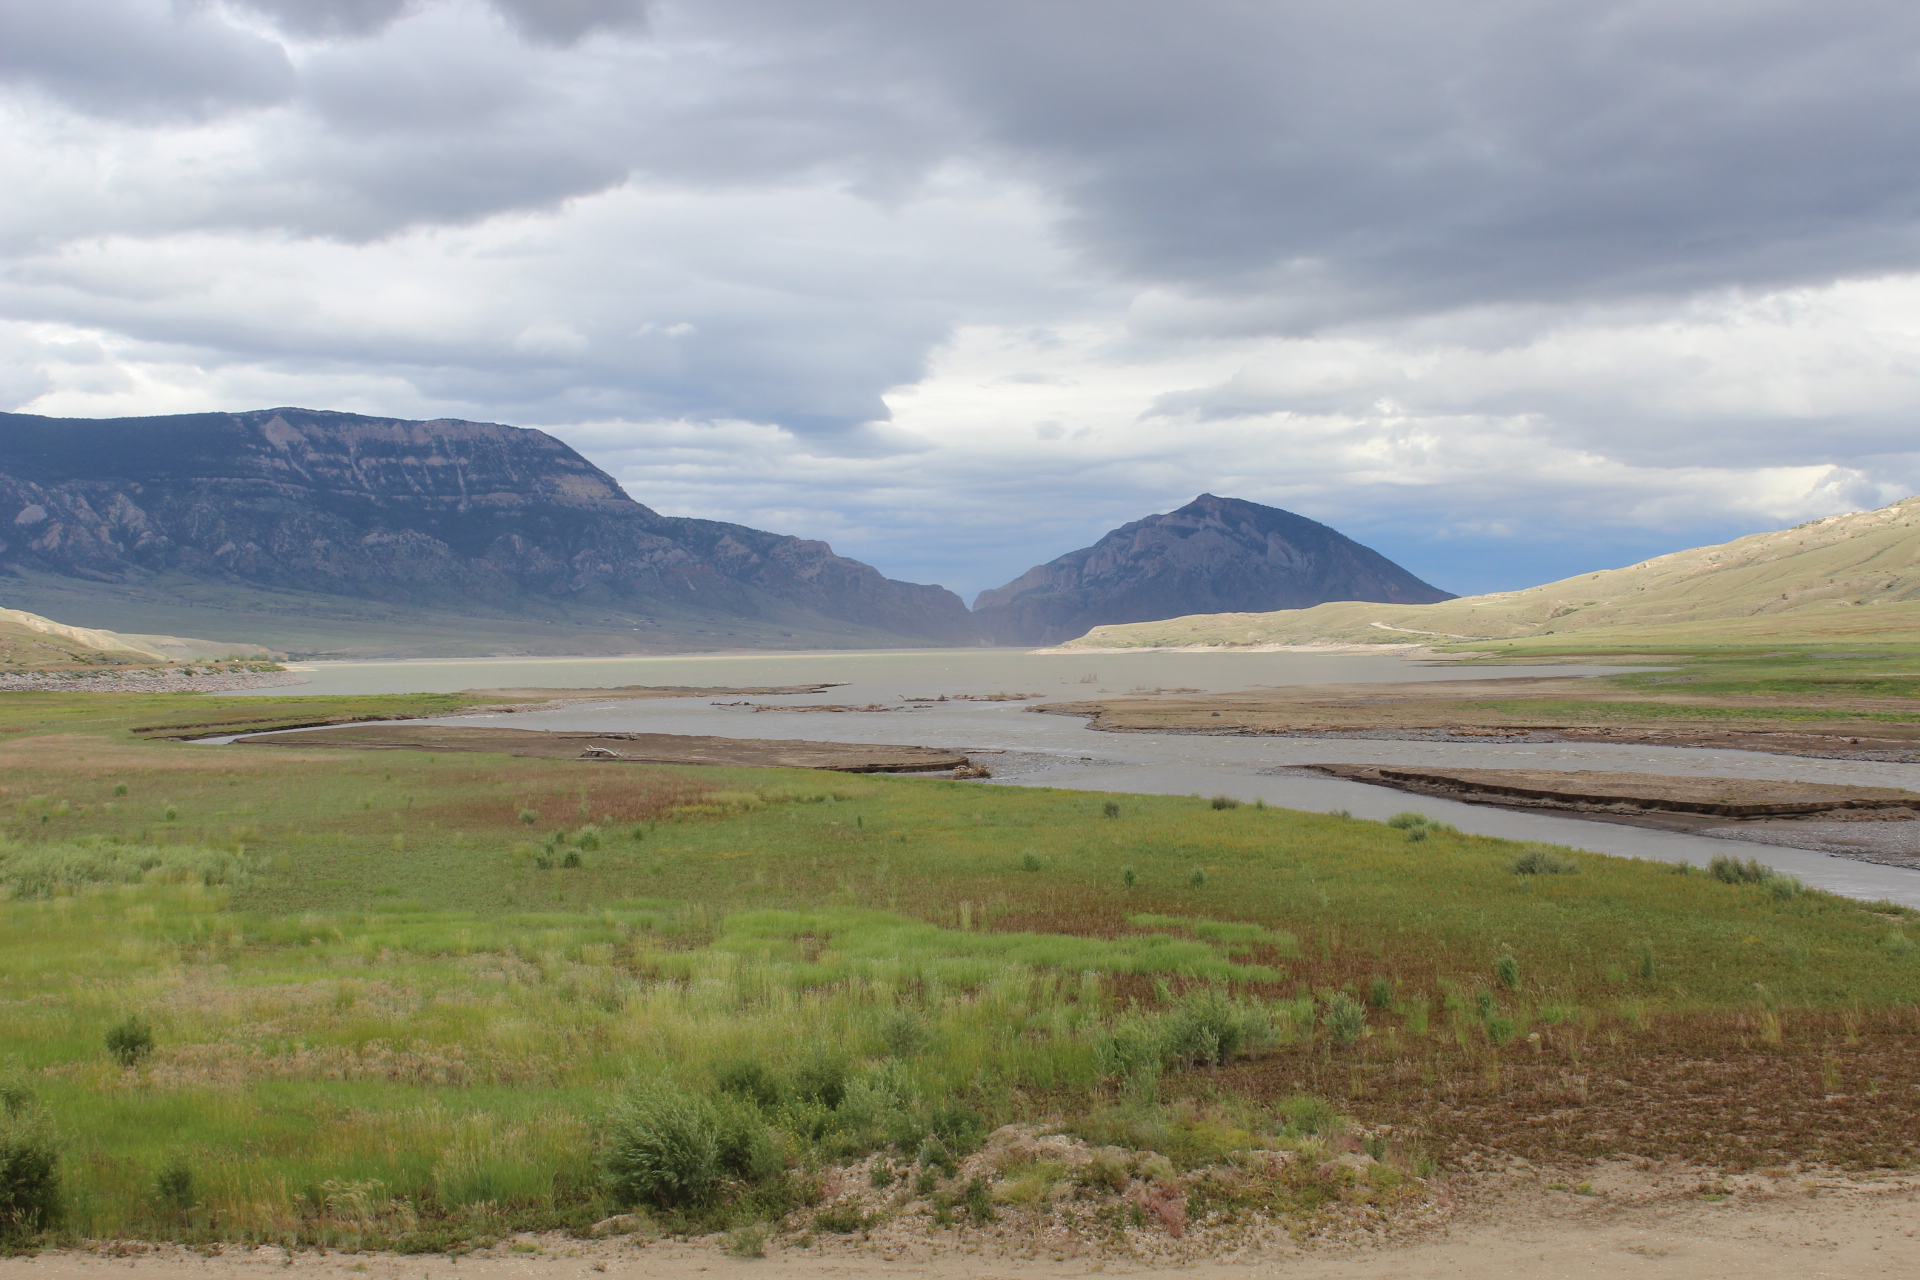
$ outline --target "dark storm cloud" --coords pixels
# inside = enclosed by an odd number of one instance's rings
[[[148,123],[201,118],[283,102],[295,89],[294,69],[280,45],[234,27],[210,13],[195,9],[172,10],[139,0],[0,0],[0,81],[30,85],[83,112]]]
[[[1244,328],[1302,328],[1352,317],[1427,311],[1483,302],[1682,292],[1727,283],[1768,284],[1912,267],[1920,256],[1920,9],[1873,0],[1803,3],[1388,2],[1369,0],[1164,5],[1153,0],[984,0],[967,6],[875,4],[749,5],[760,21],[796,30],[829,15],[916,69],[994,144],[1058,190],[1073,210],[1067,233],[1098,261],[1132,278],[1255,300],[1225,319]]]

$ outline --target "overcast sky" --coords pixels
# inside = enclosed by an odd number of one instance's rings
[[[540,426],[576,446],[656,509],[819,537],[896,575],[974,594],[1125,522],[1212,490],[1320,518],[1458,593],[1507,588],[1902,497],[1920,489],[1920,6],[1888,0],[1265,0],[0,0],[0,406],[45,414],[103,416],[293,405]]]

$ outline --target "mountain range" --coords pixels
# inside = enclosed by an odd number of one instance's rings
[[[1046,643],[1071,638],[1100,623],[1141,621],[1212,609],[1273,609],[1336,599],[1424,602],[1449,596],[1326,526],[1270,507],[1206,494],[1174,512],[1146,517],[980,596],[973,611],[945,587],[896,581],[820,542],[716,521],[662,515],[627,495],[613,479],[559,440],[538,430],[456,420],[416,421],[283,407],[278,410],[79,420],[0,413],[0,605],[128,634],[223,635],[298,653],[391,656]]]
[[[815,541],[714,521],[663,516],[629,497],[612,478],[540,430],[452,420],[415,422],[294,408],[94,421],[0,414],[0,571],[7,603],[120,630],[227,631],[295,649],[305,633],[347,622],[371,633],[398,627],[478,635],[483,648],[499,648],[501,623],[537,629],[505,645],[544,652],[661,647],[776,647],[971,642],[973,622],[962,600],[944,588],[896,581]]]

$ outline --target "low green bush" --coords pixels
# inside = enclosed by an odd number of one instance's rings
[[[1544,846],[1532,846],[1522,851],[1511,863],[1511,870],[1518,875],[1565,875],[1576,874],[1579,869],[1578,863],[1571,858],[1567,858]]]
[[[711,1108],[702,1100],[670,1087],[656,1085],[625,1098],[611,1114],[600,1153],[600,1166],[607,1189],[618,1201],[677,1211],[711,1202],[720,1189],[723,1175],[719,1126]]]
[[[142,1017],[131,1015],[108,1030],[105,1036],[105,1045],[110,1054],[124,1067],[131,1067],[151,1053],[155,1045],[155,1038],[150,1024]]]
[[[64,1219],[59,1170],[59,1151],[48,1123],[30,1103],[16,1110],[10,1106],[0,1120],[0,1240],[18,1242],[59,1226]]]

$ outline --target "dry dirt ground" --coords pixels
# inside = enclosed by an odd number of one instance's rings
[[[720,1238],[657,1241],[634,1235],[587,1243],[562,1237],[521,1237],[464,1257],[300,1253],[290,1257],[275,1247],[214,1253],[102,1243],[91,1249],[0,1259],[0,1280],[101,1280],[130,1272],[168,1280],[267,1280],[274,1276],[370,1277],[383,1280],[594,1280],[601,1276],[636,1280],[703,1275],[719,1280],[782,1277],[858,1280],[909,1277],[1025,1280],[1098,1274],[1194,1280],[1271,1276],[1288,1280],[1549,1280],[1724,1280],[1869,1280],[1920,1275],[1920,1180],[1908,1175],[1857,1179],[1804,1175],[1703,1181],[1698,1171],[1604,1165],[1557,1177],[1533,1168],[1464,1188],[1451,1221],[1412,1238],[1355,1247],[1290,1248],[1257,1256],[1235,1254],[1170,1263],[1145,1259],[1041,1256],[989,1231],[955,1230],[916,1246],[833,1243],[769,1245],[764,1259],[731,1257]]]

